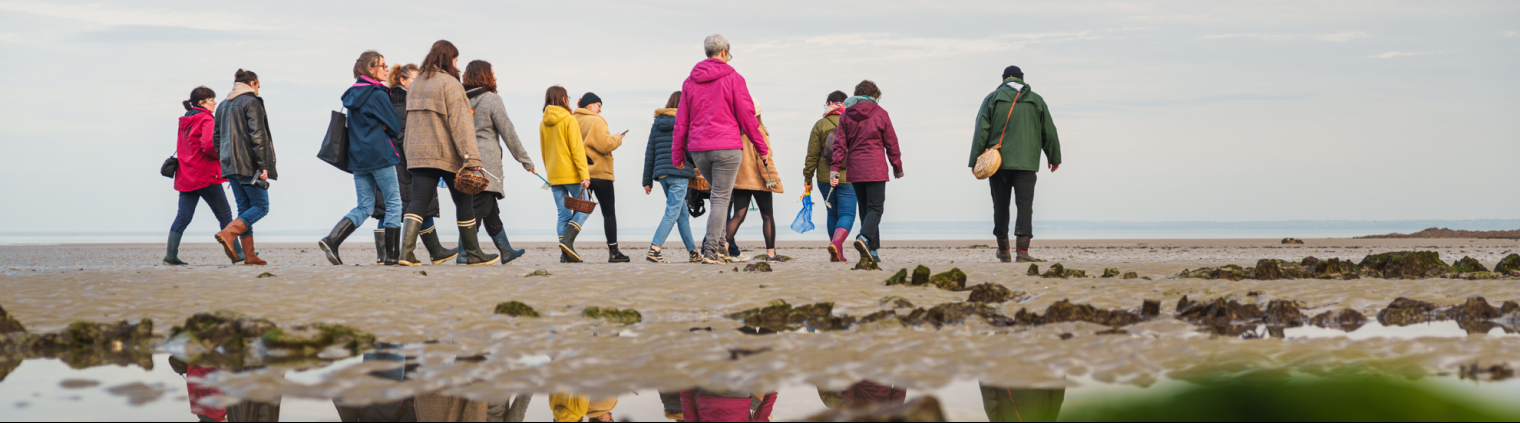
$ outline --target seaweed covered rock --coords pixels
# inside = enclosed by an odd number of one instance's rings
[[[744,269],[745,272],[772,272],[773,270],[770,264],[766,262],[759,262],[747,265]]]
[[[855,402],[848,406],[833,408],[807,418],[802,421],[813,422],[947,422],[945,416],[938,400],[932,396],[925,396],[900,404],[891,402],[875,403],[864,401]]]
[[[983,283],[972,287],[968,302],[993,303],[1001,303],[1016,299],[1028,295],[1022,292],[1015,293],[1001,285],[993,283]]]
[[[1259,260],[1251,275],[1252,279],[1265,280],[1300,279],[1305,277],[1304,267],[1299,264],[1275,259],[1263,259]]]
[[[508,301],[510,302],[499,303],[494,310],[494,314],[503,315],[514,317],[538,318],[542,316],[536,310],[522,302],[516,301]]]
[[[1303,326],[1308,317],[1301,311],[1298,303],[1294,301],[1282,300],[1272,300],[1267,305],[1263,319],[1264,322],[1270,325],[1290,327],[1296,327]]]
[[[774,300],[765,307],[748,310],[729,315],[728,318],[740,321],[747,327],[768,329],[777,332],[800,329],[804,327],[822,331],[841,330],[849,327],[854,322],[846,317],[834,317],[832,311],[834,303],[826,302],[793,307],[784,300]]]
[[[1110,326],[1124,326],[1142,322],[1144,318],[1132,312],[1121,310],[1102,310],[1087,304],[1073,304],[1068,300],[1064,299],[1049,306],[1043,316],[1042,323],[1048,324],[1052,323],[1081,321]]]
[[[122,365],[137,365],[146,369],[152,369],[152,319],[145,319],[135,324],[124,320],[113,323],[75,322],[69,325],[61,332],[39,334],[23,332],[14,332],[0,336],[0,361],[18,361],[29,358],[58,358],[72,368],[79,369],[111,364]]]
[[[10,315],[0,306],[0,335],[6,335],[4,334],[25,332],[24,326]]]
[[[1121,271],[1116,268],[1105,268],[1103,273],[1101,277],[1104,278],[1111,278],[1116,277],[1121,275]]]
[[[1361,313],[1351,309],[1343,309],[1338,312],[1327,311],[1315,316],[1310,320],[1310,324],[1319,327],[1333,329],[1339,329],[1349,332],[1354,331],[1364,325],[1368,318]]]
[[[1125,272],[1120,278],[1124,280],[1139,279],[1140,277],[1137,272]]]
[[[300,356],[314,356],[331,347],[341,347],[355,353],[375,343],[375,335],[343,325],[322,323],[292,326],[287,328],[277,328],[264,333],[261,338],[265,348],[282,350],[287,354],[294,354]]]
[[[927,310],[918,309],[902,320],[907,324],[920,324],[927,323],[938,327],[963,324],[969,317],[980,316],[993,326],[1012,326],[1014,323],[1012,319],[998,312],[991,306],[984,303],[966,302],[940,304]]]
[[[1372,272],[1385,279],[1422,279],[1435,277],[1448,270],[1450,266],[1441,261],[1437,252],[1429,251],[1419,251],[1417,252],[1394,252],[1370,255],[1366,256],[1359,265],[1364,271]]]
[[[1038,264],[1031,264],[1029,268],[1026,273],[1027,276],[1040,276],[1041,274]]]
[[[1477,260],[1468,256],[1464,256],[1463,258],[1452,265],[1451,270],[1457,273],[1489,272],[1489,269]]]
[[[883,282],[887,286],[903,285],[909,283],[907,269],[903,268],[890,277]]]
[[[958,268],[952,268],[952,270],[933,275],[929,280],[929,283],[941,289],[952,291],[962,291],[966,290],[967,275]]]
[[[866,258],[862,257],[857,264],[852,270],[882,270],[877,263]]]
[[[1361,268],[1356,264],[1348,260],[1341,260],[1338,258],[1334,258],[1327,260],[1322,260],[1311,257],[1307,257],[1300,264],[1304,271],[1314,278],[1321,279],[1332,279],[1351,280],[1360,278]]]
[[[1467,321],[1488,320],[1501,317],[1505,314],[1501,310],[1491,306],[1484,297],[1473,297],[1467,299],[1462,305],[1454,306],[1448,309],[1444,313],[1446,318],[1459,321]]]
[[[923,265],[917,265],[913,271],[911,277],[911,283],[916,286],[921,286],[929,283],[931,276],[931,269]]]
[[[1186,269],[1177,275],[1178,278],[1189,278],[1196,279],[1217,280],[1221,279],[1235,281],[1245,280],[1251,276],[1245,269],[1237,265],[1230,264],[1216,268],[1211,268],[1207,267],[1191,270]]]
[[[617,323],[625,325],[629,325],[638,323],[642,321],[642,316],[637,310],[633,309],[602,308],[593,306],[583,310],[581,314],[582,318],[602,319],[612,323]]]
[[[1504,258],[1497,264],[1493,270],[1493,272],[1514,276],[1520,276],[1520,254],[1510,254]]]
[[[878,301],[882,307],[893,308],[905,308],[909,309],[916,308],[914,304],[908,300],[897,296],[887,296]]]
[[[1179,304],[1179,319],[1204,326],[1230,326],[1240,322],[1255,322],[1261,320],[1265,314],[1254,304],[1243,305],[1236,301],[1221,297],[1211,301],[1203,302],[1189,302],[1185,296]]]
[[[538,269],[523,276],[526,277],[542,277],[551,276],[551,273],[546,270],[542,269]]]
[[[207,313],[197,313],[186,319],[184,325],[171,328],[169,338],[186,336],[192,341],[198,342],[208,349],[215,349],[222,347],[228,349],[242,349],[247,343],[260,338],[266,333],[277,328],[275,324],[265,319],[252,317],[229,311],[218,311]]]
[[[1145,319],[1151,319],[1160,316],[1160,302],[1156,300],[1144,300],[1141,307],[1140,316]]]
[[[1431,303],[1409,299],[1404,297],[1399,297],[1377,315],[1377,321],[1386,326],[1404,326],[1438,320],[1434,313],[1436,306]]]
[[[1304,245],[1304,241],[1300,239],[1294,238],[1286,238],[1281,241],[1281,244],[1286,245]]]
[[[1041,275],[1043,278],[1086,278],[1087,276],[1084,270],[1067,269],[1059,263],[1051,265],[1048,271]]]

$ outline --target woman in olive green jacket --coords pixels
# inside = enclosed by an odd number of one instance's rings
[[[830,186],[828,175],[831,167],[833,139],[841,114],[844,110],[843,101],[849,97],[841,91],[835,91],[827,96],[823,117],[818,120],[810,133],[808,148],[803,171],[805,183],[810,189],[815,178],[825,203],[826,215],[825,235],[830,237],[829,249],[831,262],[848,262],[843,253],[843,245],[852,229],[856,214],[857,203],[853,186],[847,182],[847,171],[841,171],[839,186]]]

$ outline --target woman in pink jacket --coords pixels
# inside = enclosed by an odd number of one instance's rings
[[[728,41],[724,36],[715,34],[705,39],[704,46],[708,59],[698,63],[683,84],[681,102],[678,107],[672,139],[671,156],[672,164],[678,169],[684,169],[688,154],[711,186],[711,206],[702,253],[704,263],[721,264],[729,262],[726,245],[727,212],[743,155],[743,134],[761,134],[755,115],[754,102],[749,93],[744,79],[727,63],[733,59]],[[760,156],[766,156],[769,150],[764,143],[755,143],[755,149]]]
[[[218,228],[225,227],[232,221],[231,211],[221,184],[227,181],[221,178],[221,166],[213,135],[215,125],[212,111],[216,106],[214,90],[201,86],[191,91],[190,99],[182,103],[187,111],[179,120],[176,152],[178,169],[174,176],[174,190],[179,191],[178,214],[171,226],[166,255],[162,262],[168,265],[186,265],[178,257],[178,249],[183,233],[192,220],[198,203],[204,201],[212,210],[219,222]],[[236,248],[237,259],[233,262],[241,261],[243,254],[240,248]]]
[[[830,185],[837,185],[839,171],[848,169],[848,177],[856,192],[861,231],[854,244],[862,259],[874,263],[879,261],[880,236],[879,226],[884,210],[885,184],[889,180],[887,169],[889,162],[896,180],[902,178],[904,174],[897,137],[888,113],[878,105],[882,93],[873,81],[865,80],[856,86],[853,97],[845,100],[846,109],[835,132],[834,160],[831,166]]]
[[[699,387],[680,392],[684,422],[769,422],[777,396],[777,392],[771,392],[761,395],[730,391],[718,392]]]

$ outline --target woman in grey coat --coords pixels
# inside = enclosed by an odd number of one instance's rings
[[[525,250],[512,248],[504,231],[498,201],[504,197],[502,142],[506,145],[516,161],[520,163],[527,172],[536,173],[533,162],[522,146],[512,123],[506,114],[504,104],[497,93],[496,80],[492,67],[488,62],[478,60],[468,63],[463,77],[463,83],[473,114],[479,152],[483,170],[488,173],[489,184],[486,190],[474,196],[475,215],[483,222],[488,234],[501,252],[501,261],[504,266],[525,254]]]

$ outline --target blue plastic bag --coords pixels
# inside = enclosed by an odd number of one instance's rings
[[[811,222],[811,213],[813,208],[813,204],[810,194],[802,198],[803,207],[791,225],[791,229],[799,233],[803,233],[815,229],[815,225]]]

